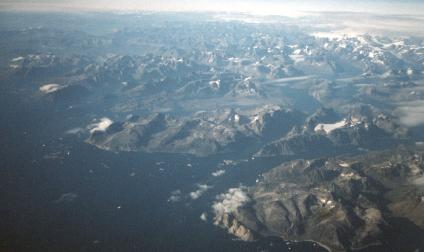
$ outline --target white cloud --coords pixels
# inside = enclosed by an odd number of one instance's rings
[[[171,195],[168,199],[168,202],[177,202],[181,200],[181,192],[180,190],[176,190],[172,192],[171,191]]]
[[[207,213],[203,212],[200,216],[200,218],[201,220],[206,222],[207,220]]]
[[[190,193],[190,197],[194,200],[195,200],[202,196],[205,192],[211,188],[213,187],[211,186],[209,186],[205,184],[198,184],[197,186],[198,188],[199,189]]]
[[[24,60],[25,58],[21,56],[11,59],[11,62],[16,62]]]
[[[337,12],[335,11],[366,13],[392,14],[409,14],[422,15],[423,5],[420,1],[404,1],[400,2],[392,1],[368,1],[364,0],[350,1],[326,0],[318,1],[308,0],[282,1],[236,0],[232,1],[216,0],[199,0],[195,1],[179,0],[158,0],[154,1],[140,0],[123,0],[118,2],[109,0],[72,0],[62,1],[46,0],[42,1],[26,0],[3,0],[0,4],[0,8],[15,10],[41,10],[63,11],[65,7],[67,11],[73,11],[90,10],[103,11],[111,10],[128,11],[153,10],[154,11],[198,11],[229,12],[250,13],[260,15],[303,16],[311,12]]]
[[[224,193],[217,196],[217,200],[213,203],[212,208],[216,216],[217,217],[221,217],[222,215],[234,212],[240,207],[244,206],[247,203],[251,201],[251,200],[245,191],[246,191],[246,187],[241,187],[237,188],[233,188],[229,189],[227,193]]]
[[[79,127],[75,128],[73,128],[66,131],[66,134],[71,134],[71,135],[83,133],[84,131],[84,129]]]
[[[67,203],[75,201],[78,197],[78,194],[74,193],[65,193],[61,195],[58,199],[53,202],[58,203],[65,203],[63,202]]]
[[[59,84],[47,84],[42,86],[38,89],[43,93],[48,94],[48,93],[52,93],[62,88]]]
[[[101,131],[104,132],[113,122],[112,120],[106,117],[102,118],[98,121],[100,122],[89,125],[90,131],[90,133],[93,133],[97,131]]]
[[[212,173],[212,176],[217,177],[224,175],[226,171],[221,169],[222,170],[218,170]]]

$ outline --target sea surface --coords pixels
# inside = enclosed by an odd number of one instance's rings
[[[0,251],[325,251],[312,242],[296,243],[287,243],[278,238],[269,238],[254,242],[239,241],[222,229],[212,224],[211,204],[217,195],[233,187],[253,184],[260,174],[283,161],[279,159],[243,159],[234,154],[204,158],[197,158],[188,155],[148,154],[134,152],[118,153],[101,150],[84,142],[85,135],[66,134],[67,130],[80,126],[84,127],[91,117],[94,110],[84,111],[76,107],[57,107],[45,102],[31,102],[22,98],[21,93],[0,92],[0,190],[1,200]],[[224,167],[226,173],[218,178],[210,175],[217,170],[223,160],[237,157],[237,164]],[[213,187],[195,201],[189,196],[191,191],[195,191],[198,184],[206,184]],[[180,201],[173,202],[168,199],[176,189],[180,191]],[[203,212],[209,214],[206,222],[199,218]]]

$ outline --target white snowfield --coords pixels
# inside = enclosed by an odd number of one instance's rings
[[[344,127],[348,125],[348,120],[346,119],[342,119],[344,120],[331,124],[318,124],[314,129],[315,132],[321,131],[325,131],[327,134],[336,129]]]
[[[323,131],[327,134],[337,129],[347,127],[353,127],[362,124],[363,122],[360,118],[352,117],[349,119],[344,118],[343,120],[330,124],[324,124],[322,123],[315,126],[314,131],[317,132]],[[368,128],[368,124],[366,123],[363,125],[367,128]]]

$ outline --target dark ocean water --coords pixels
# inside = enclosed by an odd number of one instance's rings
[[[208,222],[201,221],[199,217],[203,212],[209,212],[211,204],[216,195],[242,183],[246,185],[252,184],[260,173],[278,164],[282,160],[249,160],[229,169],[224,176],[217,178],[211,177],[211,172],[216,171],[219,162],[229,157],[194,158],[186,155],[149,154],[135,153],[116,153],[104,151],[84,143],[84,137],[64,134],[66,130],[82,124],[90,117],[90,113],[77,109],[55,108],[46,103],[26,103],[20,96],[1,92],[0,97],[0,116],[1,122],[0,141],[0,186],[1,200],[0,251],[289,251],[289,247],[281,239],[271,238],[249,243],[238,241],[221,229]],[[196,201],[186,196],[196,188],[196,183],[204,183],[215,186]],[[311,243],[299,243],[291,246],[291,251],[320,251]],[[181,190],[183,199],[179,202],[168,202],[171,191]]]

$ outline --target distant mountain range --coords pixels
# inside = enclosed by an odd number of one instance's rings
[[[336,251],[391,249],[398,251],[413,251],[424,246],[421,240],[424,236],[423,153],[419,147],[424,141],[424,39],[419,37],[380,36],[368,34],[354,36],[322,37],[313,34],[330,29],[299,19],[278,23],[249,23],[215,19],[211,16],[176,17],[173,22],[158,13],[122,15],[108,26],[99,21],[94,28],[85,27],[78,31],[70,28],[35,27],[2,30],[0,38],[0,70],[1,92],[19,97],[30,110],[34,106],[45,114],[63,115],[63,134],[107,151],[121,152],[170,153],[199,157],[236,156],[245,160],[281,158],[297,161],[286,162],[262,175],[255,185],[233,188],[219,195],[213,204],[214,222],[243,240],[252,240],[266,236],[277,236],[289,240],[314,240]]]

